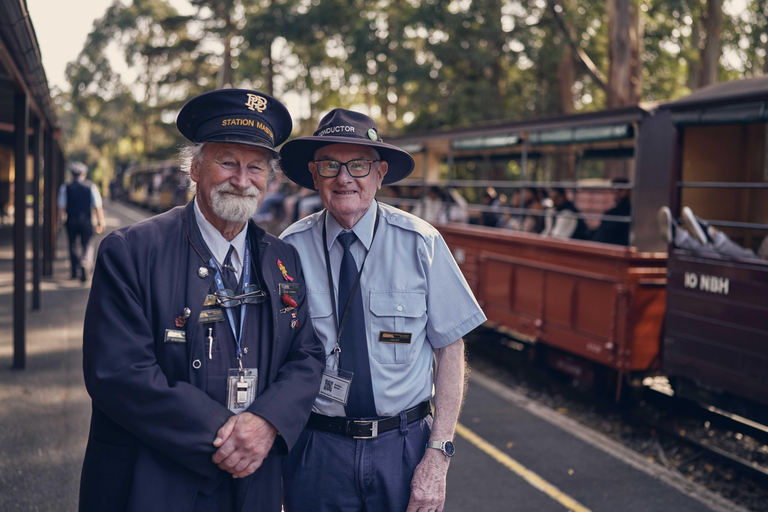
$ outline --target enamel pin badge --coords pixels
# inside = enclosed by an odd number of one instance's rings
[[[294,278],[288,275],[287,270],[281,260],[277,259],[277,265],[281,272],[284,279],[291,282],[295,279]]]

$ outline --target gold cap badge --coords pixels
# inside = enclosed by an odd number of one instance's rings
[[[265,111],[267,106],[267,102],[266,98],[257,95],[251,94],[247,94],[248,100],[245,105],[248,108],[253,111],[257,111],[261,113]]]

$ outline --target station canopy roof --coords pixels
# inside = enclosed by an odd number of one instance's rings
[[[27,10],[25,0],[0,0],[0,132],[13,129],[14,96],[20,89],[28,93],[30,106],[38,117],[49,126],[55,129],[58,125],[47,81],[35,32]]]

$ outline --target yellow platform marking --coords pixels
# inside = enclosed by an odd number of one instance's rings
[[[561,491],[557,488],[498,449],[461,424],[457,424],[456,429],[456,433],[467,440],[481,450],[522,478],[535,488],[541,491],[553,499],[561,504],[570,511],[575,512],[590,512],[592,511]]]

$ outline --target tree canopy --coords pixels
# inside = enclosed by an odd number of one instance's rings
[[[193,95],[220,87],[253,87],[286,102],[297,124],[293,135],[311,134],[321,114],[336,106],[365,110],[376,119],[383,133],[391,135],[501,119],[525,119],[674,99],[709,83],[763,74],[768,68],[768,0],[745,0],[747,4],[717,0],[330,0],[189,0],[196,13],[183,17],[165,0],[116,0],[102,17],[96,21],[81,54],[67,68],[70,89],[57,95],[69,153],[95,167],[103,179],[110,179],[117,165],[172,157],[180,138],[174,125],[179,107]]]

